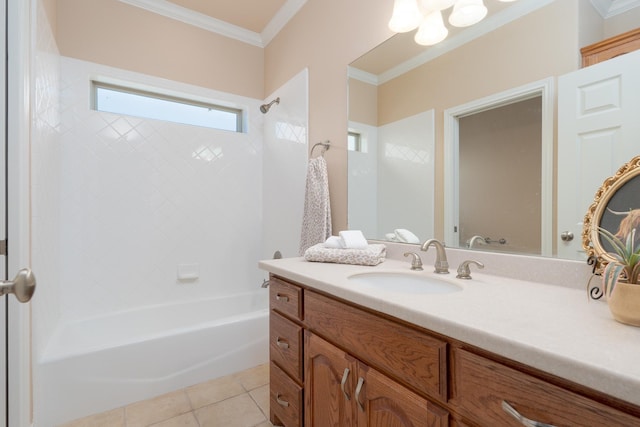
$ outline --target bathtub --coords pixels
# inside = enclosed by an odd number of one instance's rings
[[[35,366],[35,426],[48,427],[88,415],[101,412],[246,369],[268,361],[268,293],[264,288],[255,292],[240,294],[228,297],[148,307],[62,324],[56,330],[42,357]]]

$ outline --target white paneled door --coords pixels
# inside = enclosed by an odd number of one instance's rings
[[[640,153],[638,138],[640,134],[640,95],[640,51],[636,51],[559,77],[558,110],[558,254],[561,258],[576,259],[584,258],[581,235],[583,219],[594,198],[596,192],[606,178],[613,175],[621,166]]]

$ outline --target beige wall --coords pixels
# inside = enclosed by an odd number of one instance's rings
[[[310,146],[317,141],[329,139],[334,147],[324,155],[328,162],[334,234],[347,227],[347,153],[346,149],[347,131],[347,65],[392,35],[386,26],[391,14],[393,2],[388,0],[309,0],[300,11],[265,49],[265,92],[269,94],[305,67],[309,67],[309,117],[310,123],[309,136]]]
[[[533,81],[575,70],[579,63],[578,28],[578,2],[584,0],[561,0],[535,12],[530,16],[506,26],[435,60],[421,68],[428,69],[429,79],[422,78],[423,69],[408,73],[402,82],[391,81],[379,88],[378,126],[433,108],[436,110],[436,230],[441,230],[443,225],[443,131],[442,126],[444,109]],[[310,68],[310,141],[329,139],[341,149],[327,152],[334,225],[336,231],[347,227],[347,211],[346,132],[346,118],[347,104],[345,84],[346,65],[389,36],[386,26],[391,13],[392,0],[340,2],[336,0],[309,0],[302,10],[266,49],[265,66],[265,82],[267,89],[275,88],[307,64]],[[393,107],[400,97],[407,106],[397,109]],[[497,63],[504,64],[497,69],[493,65]]]
[[[348,102],[348,119],[352,121],[377,127],[378,113],[377,86],[351,78],[348,81],[348,89],[349,93]]]
[[[58,0],[55,24],[58,47],[62,55],[191,84],[259,99],[264,99],[264,49],[250,45],[131,6],[117,0]]]

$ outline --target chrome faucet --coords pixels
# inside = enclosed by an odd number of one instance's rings
[[[469,265],[472,264],[476,265],[480,269],[484,268],[484,264],[478,261],[472,260],[464,260],[459,266],[457,270],[457,274],[458,273],[456,277],[460,279],[471,279],[471,273]]]
[[[478,242],[478,244],[483,245],[487,244],[485,238],[479,235],[475,235],[470,239],[468,244],[468,248],[473,248],[475,243]]]
[[[405,252],[404,255],[405,257],[412,256],[411,269],[412,270],[418,271],[422,271],[423,270],[423,266],[422,261],[418,253],[412,252]]]
[[[435,267],[435,273],[442,274],[449,274],[448,266],[449,267],[444,246],[441,242],[436,239],[430,239],[425,241],[421,247],[421,251],[427,251],[430,246],[432,245],[436,247],[436,260],[434,265]]]

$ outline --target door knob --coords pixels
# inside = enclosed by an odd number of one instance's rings
[[[24,303],[30,301],[31,298],[35,291],[36,284],[36,280],[35,276],[29,268],[25,268],[20,270],[12,281],[0,281],[0,296],[11,293],[15,295],[18,301]]]
[[[572,241],[574,237],[573,233],[569,231],[565,231],[561,233],[561,237],[560,235],[562,241],[567,242]]]

